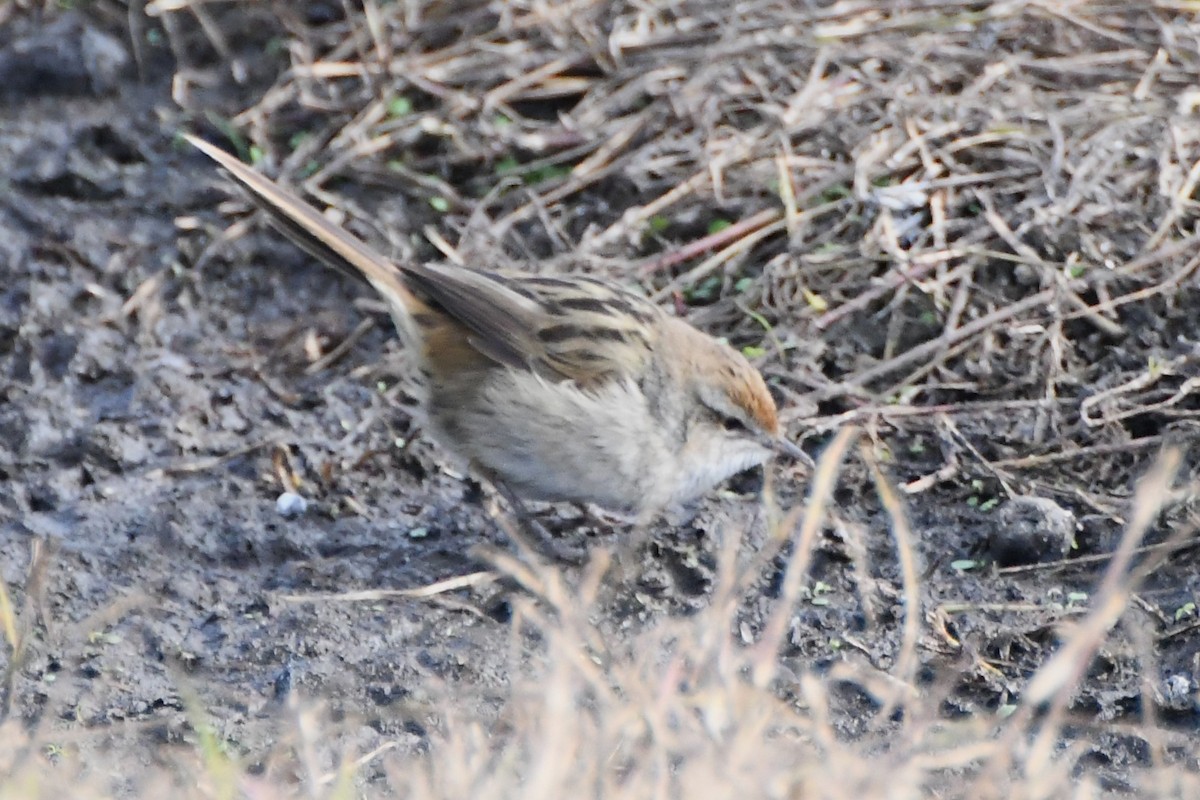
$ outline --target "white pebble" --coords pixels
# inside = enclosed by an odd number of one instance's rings
[[[294,492],[287,491],[283,493],[277,498],[276,505],[277,513],[287,518],[291,518],[299,516],[305,513],[309,502],[302,496]]]

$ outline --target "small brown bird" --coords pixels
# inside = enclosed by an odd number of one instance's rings
[[[578,276],[551,277],[432,264],[395,264],[329,221],[309,204],[219,149],[191,135],[187,140],[230,172],[287,237],[329,266],[361,275],[386,299],[399,334],[417,358],[422,396],[418,398],[435,439],[510,498],[588,503],[646,521],[667,507],[690,502],[734,474],[767,461],[775,451],[808,460],[803,451],[781,437],[775,404],[759,372],[738,352],[622,287],[595,278]]]

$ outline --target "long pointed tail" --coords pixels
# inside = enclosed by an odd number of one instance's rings
[[[222,150],[192,135],[184,134],[186,140],[229,172],[249,193],[253,201],[268,214],[275,225],[299,247],[333,268],[363,275],[394,307],[392,315],[408,317],[426,306],[405,287],[401,271],[386,258],[355,237],[330,222],[312,206],[294,193],[280,186]]]

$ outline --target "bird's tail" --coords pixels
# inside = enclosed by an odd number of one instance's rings
[[[192,135],[184,134],[186,140],[229,172],[248,192],[253,202],[268,214],[275,226],[297,245],[327,265],[344,272],[362,275],[389,303],[398,326],[410,327],[412,315],[426,308],[426,304],[417,298],[406,286],[400,269],[361,240],[328,221],[320,212],[293,192],[282,187],[244,164],[226,152]]]

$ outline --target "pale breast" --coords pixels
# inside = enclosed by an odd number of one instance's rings
[[[527,498],[546,501],[592,503],[614,511],[634,513],[656,510],[669,499],[668,478],[676,456],[662,439],[662,432],[648,411],[644,395],[631,380],[614,381],[586,390],[569,381],[549,382],[531,373],[502,368],[487,371],[486,377],[472,385],[462,384],[432,399],[431,413],[447,444],[483,471],[505,482],[515,492]]]

